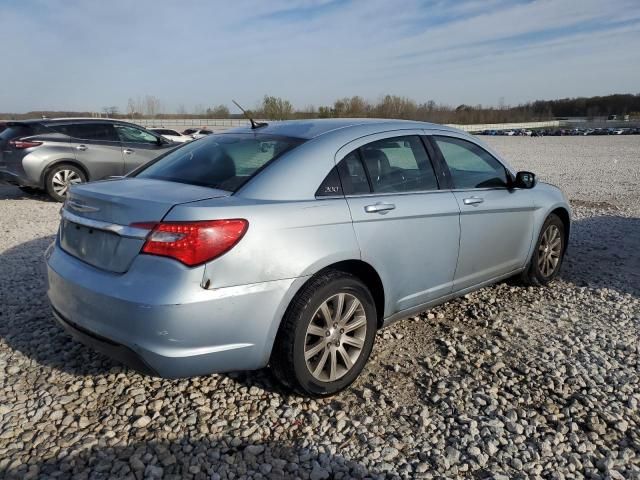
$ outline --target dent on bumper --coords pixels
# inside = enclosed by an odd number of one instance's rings
[[[174,289],[183,290],[184,302],[176,302],[175,295],[170,304],[158,302],[158,298],[150,298],[151,282],[159,280],[150,278],[147,284],[133,281],[129,272],[122,275],[109,274],[95,269],[70,256],[57,247],[47,250],[47,294],[59,320],[68,331],[72,327],[81,332],[73,336],[90,346],[126,363],[132,364],[122,357],[122,347],[133,353],[152,371],[163,377],[186,377],[226,371],[256,369],[266,365],[280,320],[297,287],[305,279],[291,279],[204,291],[198,284],[175,284]],[[91,341],[92,337],[115,344],[118,348],[110,349]],[[120,289],[126,289],[126,299],[113,294]],[[172,278],[161,278],[166,289]]]

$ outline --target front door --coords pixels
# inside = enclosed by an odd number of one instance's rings
[[[123,147],[124,163],[125,174],[157,157],[168,149],[177,146],[165,141],[163,142],[161,138],[135,126],[116,124],[115,127],[117,131]]]
[[[453,185],[453,192],[460,208],[460,225],[461,231],[459,259],[454,282],[454,290],[458,291],[516,271],[524,266],[532,242],[534,205],[531,190],[508,188],[507,170],[498,160],[480,146],[470,141],[452,136],[434,136],[433,139],[448,169]]]
[[[459,209],[454,196],[450,191],[439,190],[433,167],[422,140],[417,132],[379,134],[347,145],[337,155],[345,157],[338,166],[346,198],[350,208],[355,232],[361,251],[361,259],[373,266],[380,275],[385,286],[385,317],[451,293],[458,252],[459,230]]]

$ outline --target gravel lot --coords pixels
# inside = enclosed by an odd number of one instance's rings
[[[548,288],[523,288],[509,281],[474,293],[380,332],[368,369],[349,391],[327,400],[309,400],[283,393],[267,370],[173,381],[143,377],[72,341],[53,320],[45,300],[40,268],[42,254],[57,228],[59,205],[40,197],[27,197],[13,187],[0,188],[0,477],[15,478],[352,478],[586,478],[640,479],[640,137],[497,137],[487,139],[519,168],[531,170],[567,191],[575,207],[571,244],[561,278]]]

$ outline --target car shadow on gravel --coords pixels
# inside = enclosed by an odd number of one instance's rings
[[[13,351],[18,351],[35,362],[75,375],[95,375],[126,368],[121,365],[73,340],[54,320],[46,297],[43,273],[43,254],[46,248],[53,240],[55,236],[48,236],[18,245],[0,253],[0,300],[0,337]],[[640,219],[611,215],[601,215],[578,220],[573,225],[569,249],[561,275],[564,280],[581,287],[606,288],[640,297]],[[268,391],[282,393],[278,383],[272,378],[268,370],[263,369],[253,372],[238,372],[225,375],[231,380],[247,387],[255,386]]]
[[[300,478],[303,471],[308,475],[314,473],[311,478],[364,478],[381,473],[368,470],[365,466],[339,455],[323,453],[312,447],[280,442],[267,442],[245,443],[228,436],[222,437],[183,438],[173,441],[150,440],[134,442],[126,446],[112,446],[116,439],[90,435],[82,440],[82,444],[64,455],[60,455],[24,465],[10,465],[3,478],[8,480],[30,478],[96,478],[227,478],[227,474],[233,472],[237,477],[242,472],[253,475],[260,474],[260,478]],[[139,429],[137,434],[152,438],[156,436],[152,430]]]
[[[624,217],[612,214],[593,216],[578,220],[573,223],[568,251],[560,275],[562,279],[580,287],[605,288],[640,297],[640,218]]]
[[[42,190],[35,190],[27,192],[23,191],[17,187],[6,185],[0,185],[0,200],[35,200],[50,203],[55,201]]]

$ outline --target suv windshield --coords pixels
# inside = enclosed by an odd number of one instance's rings
[[[261,169],[273,160],[304,142],[302,139],[278,136],[247,134],[219,134],[186,144],[151,163],[133,175],[139,178],[149,178],[210,187],[235,192]]]

